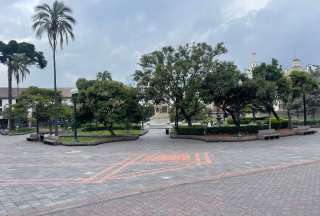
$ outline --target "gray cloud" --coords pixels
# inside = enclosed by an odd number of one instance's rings
[[[320,20],[319,14],[320,2],[313,0],[308,1],[270,0],[229,0],[225,1],[211,0],[164,0],[160,1],[140,0],[93,0],[87,1],[81,0],[68,0],[65,2],[74,9],[74,15],[79,23],[75,26],[76,40],[58,54],[58,78],[59,86],[71,86],[78,77],[93,78],[97,72],[107,69],[113,72],[114,78],[126,82],[130,81],[130,76],[137,67],[139,56],[165,45],[176,45],[194,41],[203,41],[213,44],[220,41],[225,42],[229,52],[226,58],[234,60],[243,70],[249,63],[251,51],[257,52],[259,61],[269,61],[273,57],[278,58],[284,66],[288,66],[292,58],[299,57],[306,63],[318,63],[320,59],[317,54],[319,30],[315,27]],[[52,86],[52,77],[51,54],[48,44],[45,39],[40,41],[35,38],[31,28],[32,8],[43,0],[0,0],[0,40],[8,40],[12,39],[29,41],[35,44],[38,49],[44,51],[49,63],[48,67],[41,71],[34,69],[31,75],[23,85],[27,85]],[[6,85],[6,80],[4,75],[0,75],[0,85]]]

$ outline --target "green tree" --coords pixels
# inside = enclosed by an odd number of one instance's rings
[[[281,66],[276,59],[272,59],[271,64],[262,63],[253,69],[253,79],[257,85],[258,89],[257,90],[257,98],[256,102],[259,107],[269,114],[270,123],[269,125],[271,128],[271,113],[278,119],[280,119],[277,113],[274,108],[279,100],[278,94],[278,85],[283,76],[283,71]]]
[[[145,90],[146,100],[153,100],[155,103],[164,102],[175,108],[177,114],[181,113],[191,127],[192,123],[192,117],[201,111],[205,107],[199,95],[199,91],[202,79],[205,75],[216,62],[215,58],[220,55],[227,52],[227,50],[221,42],[214,48],[205,43],[193,43],[184,45],[177,48],[170,47],[165,47],[160,50],[142,56],[139,64],[142,69],[135,71],[134,79],[137,83],[138,88],[144,88]],[[176,127],[178,127],[178,115],[176,115]]]
[[[312,78],[312,77],[309,73],[302,71],[293,71],[290,73],[290,77],[292,82],[294,92],[296,96],[300,96],[302,99],[303,106],[304,120],[304,125],[307,125],[307,99],[308,95],[312,93],[314,90],[318,89],[318,84],[316,80]]]
[[[14,107],[15,107],[14,111],[16,115],[22,117],[20,118],[24,118],[24,121],[27,121],[26,117],[28,116],[29,110],[32,110],[32,115],[34,120],[35,119],[37,115],[38,117],[40,122],[49,122],[51,129],[51,124],[54,114],[55,110],[53,106],[55,92],[53,90],[47,89],[43,89],[36,87],[30,87],[21,92],[21,93]],[[58,100],[60,101],[62,100],[62,96],[60,92],[58,92]],[[59,107],[59,111],[63,109],[62,107]]]
[[[292,117],[292,111],[294,108],[294,103],[296,99],[296,97],[293,84],[290,78],[290,77],[285,76],[281,78],[278,83],[278,92],[279,98],[282,104],[286,110],[288,118],[288,126],[291,130],[293,128]]]
[[[58,108],[58,101],[57,84],[56,61],[56,54],[58,43],[62,49],[65,42],[68,44],[70,37],[72,40],[74,39],[73,26],[76,22],[72,15],[72,9],[65,5],[63,1],[55,1],[51,7],[47,4],[38,5],[35,9],[35,14],[33,18],[34,23],[32,27],[36,33],[36,36],[40,38],[46,33],[53,53],[54,80],[55,102],[57,110]],[[55,122],[55,135],[58,136],[58,126],[57,122],[58,116],[58,112],[54,112],[56,113]]]
[[[113,127],[115,123],[125,124],[128,126],[133,123],[140,123],[144,117],[144,108],[142,104],[140,104],[140,96],[137,89],[125,85],[119,82],[111,80],[91,80],[79,79],[77,82],[77,86],[79,90],[80,115],[79,116],[82,123],[86,123],[94,121],[101,123],[114,135]]]
[[[108,81],[112,80],[112,76],[110,72],[106,71],[102,72],[99,72],[97,75],[97,80],[105,81],[106,80],[110,80]]]
[[[19,43],[15,41],[11,41],[7,44],[1,41],[0,42],[0,63],[7,65],[8,79],[8,86],[9,108],[9,129],[11,130],[14,128],[12,110],[12,83],[13,75],[22,71],[26,72],[26,71],[29,66],[36,65],[40,68],[44,68],[47,63],[44,57],[42,52],[37,52],[33,44],[27,43],[25,42]],[[17,58],[21,58],[23,55],[23,62],[21,65],[21,61]]]
[[[12,67],[13,75],[15,79],[17,86],[17,95],[19,95],[19,84],[24,80],[25,80],[27,75],[30,74],[30,71],[28,67],[28,60],[23,53],[19,55],[14,55],[12,59]]]
[[[233,62],[219,62],[211,67],[210,72],[206,76],[202,82],[201,89],[201,96],[204,102],[208,104],[214,103],[214,105],[218,107],[226,113],[228,113],[232,118],[234,123],[238,125],[240,121],[239,117],[238,112],[246,107],[252,100],[256,96],[254,95],[256,86],[251,84],[241,73],[237,67]],[[242,80],[242,86],[241,83]]]

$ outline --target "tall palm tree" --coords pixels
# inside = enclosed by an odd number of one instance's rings
[[[60,44],[60,48],[62,49],[65,42],[68,44],[70,37],[72,40],[74,39],[73,26],[76,22],[72,15],[72,9],[66,6],[63,1],[58,1],[56,0],[51,7],[47,4],[41,4],[35,8],[35,14],[33,17],[34,24],[32,26],[35,32],[37,37],[41,38],[46,33],[53,53],[54,80],[55,102],[55,110],[56,108],[55,117],[55,135],[58,136],[58,126],[57,122],[58,118],[58,96],[57,92],[56,57],[56,53],[58,44]]]

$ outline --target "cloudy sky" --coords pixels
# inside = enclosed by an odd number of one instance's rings
[[[230,52],[224,57],[233,61],[242,69],[246,69],[250,63],[252,52],[256,52],[258,61],[270,61],[273,57],[279,59],[284,68],[290,66],[293,58],[300,58],[304,64],[320,64],[320,56],[318,52],[320,44],[320,0],[173,0],[65,0],[66,4],[73,8],[74,15],[78,22],[75,28],[76,40],[58,54],[58,83],[60,87],[73,86],[78,77],[93,78],[98,71],[108,70],[112,72],[114,79],[129,83],[133,72],[136,68],[139,57],[144,54],[167,45],[177,45],[189,42],[206,42],[213,45],[218,42],[224,42]],[[44,51],[49,63],[45,70],[32,69],[32,73],[24,83],[24,86],[36,85],[46,87],[52,87],[52,64],[49,46],[46,40],[37,40],[31,28],[32,22],[31,18],[35,5],[45,2],[42,0],[0,0],[0,40],[5,41],[14,40],[31,42],[35,44],[38,50]],[[0,65],[0,86],[7,86],[7,81],[5,68]],[[50,5],[53,0],[46,0]]]

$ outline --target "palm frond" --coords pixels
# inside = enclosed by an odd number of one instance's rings
[[[73,25],[76,24],[76,20],[72,16],[72,9],[64,4],[64,2],[55,0],[51,7],[47,4],[38,5],[35,9],[36,13],[33,17],[34,22],[32,27],[35,32],[37,37],[41,38],[44,33],[47,33],[48,39],[51,46],[55,46],[58,42],[62,49],[64,43],[68,44],[70,37],[73,41],[75,37],[73,31]]]

